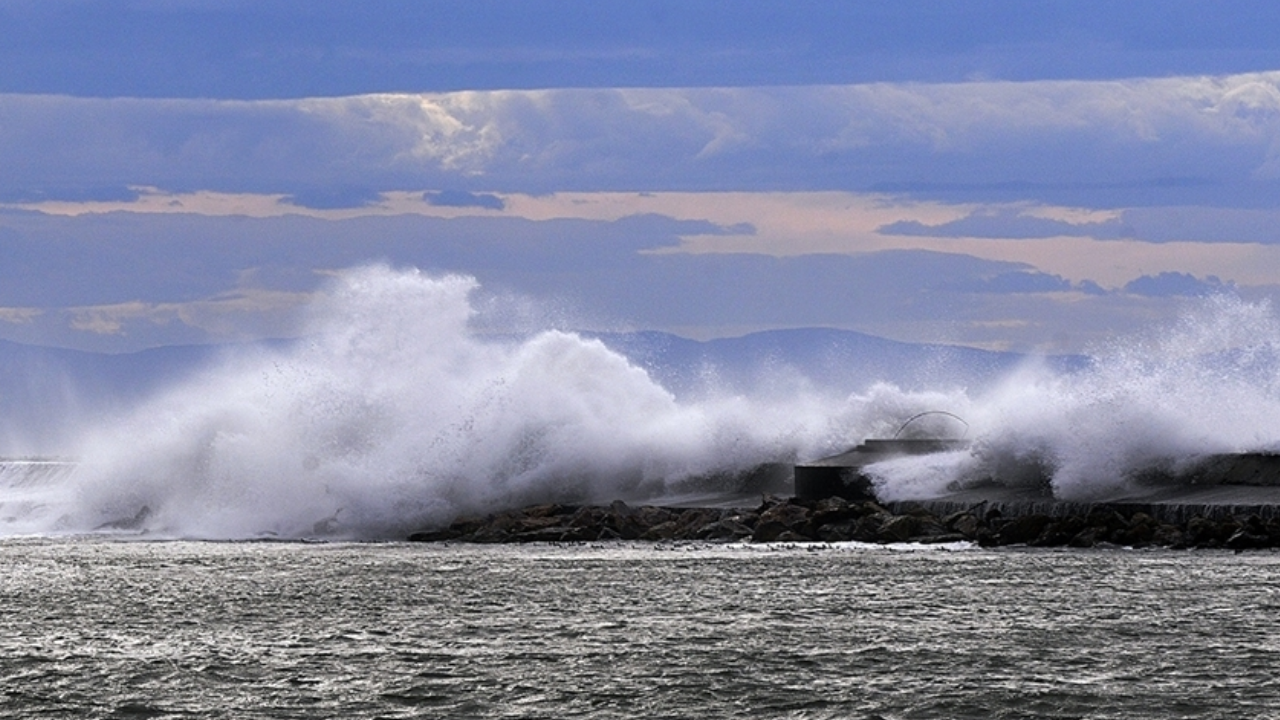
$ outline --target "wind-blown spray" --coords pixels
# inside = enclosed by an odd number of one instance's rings
[[[1155,471],[1173,477],[1209,454],[1280,451],[1280,325],[1269,303],[1250,303],[1231,296],[1213,296],[1193,306],[1172,326],[1151,329],[1145,336],[1120,338],[1093,351],[1087,369],[1062,375],[1031,364],[1006,379],[991,394],[968,405],[967,412],[975,431],[970,451],[929,458],[911,458],[880,464],[872,470],[884,499],[924,498],[981,481],[1011,485],[1048,480],[1055,497],[1066,500],[1103,500],[1123,494],[1141,475]]]
[[[733,488],[707,483],[764,463],[811,459],[845,449],[864,437],[889,437],[904,420],[925,410],[947,410],[969,421],[969,450],[883,463],[871,468],[883,499],[936,496],[975,481],[1019,483],[1048,474],[1058,497],[1104,497],[1153,464],[1175,468],[1203,453],[1276,448],[1280,442],[1280,328],[1269,306],[1218,297],[1161,335],[1113,343],[1079,373],[1056,373],[1030,364],[985,396],[971,397],[958,387],[909,393],[867,377],[865,390],[843,398],[803,391],[751,394],[700,393],[694,398],[677,398],[637,366],[597,341],[553,329],[503,341],[478,333],[475,279],[370,266],[341,273],[318,301],[298,341],[284,349],[242,352],[110,420],[85,429],[74,449],[76,468],[37,482],[0,480],[0,534],[130,530],[168,537],[250,538],[260,536],[386,538],[469,514],[540,502],[658,501],[695,490]]]
[[[167,535],[208,537],[299,536],[327,533],[358,537],[395,537],[412,528],[471,513],[535,502],[656,498],[684,491],[699,480],[816,450],[838,416],[839,402],[800,398],[764,404],[739,396],[680,402],[644,372],[597,341],[558,331],[544,331],[520,340],[488,340],[473,331],[475,280],[460,276],[439,277],[375,266],[342,273],[315,308],[302,340],[290,349],[239,356],[174,388],[108,424],[87,429],[76,450],[80,466],[71,481],[49,488],[44,511],[10,523],[11,531],[85,530],[142,526]]]

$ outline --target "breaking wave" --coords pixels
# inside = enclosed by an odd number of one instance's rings
[[[752,468],[839,452],[864,437],[892,435],[906,417],[938,408],[966,418],[970,450],[883,463],[874,472],[884,497],[924,497],[977,481],[1022,482],[1028,467],[1046,471],[1062,497],[1083,497],[1123,483],[1145,466],[1186,462],[1203,453],[1276,447],[1280,436],[1280,327],[1269,306],[1218,297],[1164,332],[1098,349],[1087,369],[1066,374],[1030,364],[982,396],[972,397],[961,387],[909,393],[892,385],[868,383],[864,391],[837,398],[798,383],[785,393],[708,393],[678,398],[631,361],[595,340],[552,329],[513,339],[486,335],[476,280],[373,266],[346,271],[321,295],[298,342],[284,349],[245,351],[121,415],[85,428],[76,444],[74,468],[21,482],[0,474],[0,534],[143,530],[162,537],[250,538],[263,536],[389,538],[457,516],[540,502],[660,501],[698,493],[743,494]]]
[[[237,356],[119,417],[87,427],[74,450],[79,465],[69,481],[48,484],[38,508],[4,517],[9,533],[145,528],[165,535],[227,538],[327,534],[352,537],[390,537],[452,516],[535,502],[658,498],[699,491],[732,491],[735,477],[763,463],[821,451],[842,435],[840,403],[799,396],[763,403],[737,395],[682,402],[601,342],[553,329],[518,340],[490,339],[477,331],[476,281],[462,276],[439,277],[376,266],[346,271],[316,305],[301,341],[290,349]]]
[[[1077,372],[1055,373],[1033,363],[1010,376],[986,396],[962,403],[964,414],[976,431],[968,451],[928,457],[906,458],[879,464],[873,474],[884,499],[915,499],[938,496],[950,489],[988,482],[1011,485],[1049,481],[1055,498],[1067,500],[1101,500],[1122,493],[1147,474],[1175,477],[1206,456],[1219,453],[1280,451],[1280,324],[1268,302],[1250,303],[1227,295],[1202,299],[1171,326],[1154,328],[1144,336],[1119,338],[1093,350],[1087,367]]]

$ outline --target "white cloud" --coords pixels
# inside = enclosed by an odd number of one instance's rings
[[[0,164],[13,170],[0,180],[0,191],[79,186],[148,185],[171,189],[290,193],[329,182],[388,190],[468,184],[468,189],[538,192],[613,188],[652,189],[864,188],[877,183],[1117,183],[1193,177],[1228,184],[1275,177],[1280,164],[1280,72],[1222,77],[1186,77],[1113,81],[975,82],[948,84],[878,84],[822,87],[507,91],[256,101],[97,99],[0,95]]]

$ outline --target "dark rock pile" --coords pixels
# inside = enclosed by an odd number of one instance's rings
[[[1089,547],[1100,545],[1139,547],[1148,546],[1247,549],[1280,547],[1280,517],[1265,521],[1256,515],[1218,518],[1195,515],[1178,522],[1158,521],[1149,514],[1122,506],[1096,505],[1086,513],[1058,517],[1041,514],[1003,515],[997,510],[978,506],[941,515],[911,504],[895,506],[896,513],[874,502],[851,503],[839,498],[805,501],[767,496],[755,509],[676,508],[653,506],[631,506],[619,500],[608,506],[541,505],[478,517],[459,518],[443,529],[414,533],[409,540],[490,543],[621,540],[672,541],[836,542],[841,541],[934,543],[972,541],[984,546],[1016,545]]]

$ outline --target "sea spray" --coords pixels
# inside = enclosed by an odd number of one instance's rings
[[[311,537],[388,538],[471,514],[542,502],[660,501],[696,490],[734,492],[733,477],[761,463],[812,459],[847,449],[865,437],[890,437],[917,413],[940,409],[964,418],[969,450],[882,463],[871,469],[883,500],[931,497],[973,484],[1048,482],[1063,499],[1106,498],[1152,467],[1176,471],[1210,452],[1280,449],[1280,328],[1270,306],[1224,297],[1207,299],[1175,325],[1097,348],[1087,368],[1065,373],[1032,361],[988,392],[972,395],[959,386],[912,393],[868,377],[863,390],[846,396],[819,393],[788,379],[788,391],[671,393],[637,365],[595,340],[552,329],[504,339],[476,331],[488,324],[474,279],[371,266],[340,273],[319,297],[295,344],[241,351],[124,413],[90,424],[67,454],[78,459],[75,469],[19,488],[0,487],[0,533],[148,532],[152,537]],[[951,435],[955,427],[916,428]]]
[[[145,529],[161,535],[228,538],[327,534],[357,538],[396,537],[413,528],[449,520],[460,513],[479,513],[530,503],[663,498],[771,462],[831,451],[857,436],[860,424],[877,427],[863,404],[805,394],[764,402],[739,394],[680,401],[625,358],[596,341],[552,329],[517,340],[490,340],[475,332],[474,279],[458,276],[436,277],[377,266],[343,272],[318,302],[298,344],[285,350],[245,352],[112,420],[87,429],[76,450],[80,467],[71,481],[49,489],[45,512],[10,522],[9,532]]]
[[[965,412],[973,431],[970,451],[926,458],[905,458],[876,465],[870,471],[883,500],[932,498],[967,485],[992,482],[1007,485],[1048,482],[1055,497],[1066,500],[1106,500],[1121,496],[1153,471],[1163,477],[1176,477],[1208,454],[1236,452],[1274,452],[1280,450],[1280,324],[1268,302],[1253,303],[1229,296],[1212,296],[1190,306],[1178,321],[1138,336],[1119,338],[1092,350],[1089,366],[1075,373],[1056,373],[1033,361],[1003,381],[992,392],[968,403]]]

